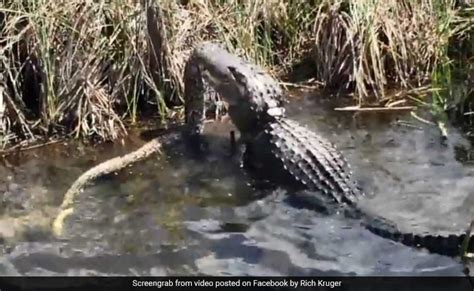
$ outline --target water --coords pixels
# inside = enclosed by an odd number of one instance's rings
[[[2,199],[0,203],[0,232],[4,238],[0,251],[0,275],[175,275],[196,274],[225,275],[462,275],[462,265],[459,260],[410,248],[376,236],[359,226],[357,222],[336,215],[328,216],[308,210],[294,208],[284,202],[285,190],[264,193],[254,189],[249,178],[229,155],[228,123],[209,125],[206,134],[212,154],[193,156],[180,143],[165,149],[166,154],[157,156],[114,175],[101,179],[78,196],[75,214],[67,221],[65,239],[53,239],[46,230],[33,226],[48,221],[48,215],[61,201],[63,194],[78,175],[100,161],[135,149],[143,142],[133,134],[125,147],[118,144],[82,147],[76,144],[56,145],[4,159],[0,168]],[[410,120],[408,116],[338,113],[328,110],[335,105],[322,98],[312,96],[295,99],[289,106],[290,115],[335,143],[348,159],[358,180],[368,195],[360,204],[368,210],[397,222],[401,228],[408,231],[442,233],[461,233],[474,215],[474,165],[468,162],[461,163],[456,148],[463,147],[470,153],[469,144],[454,132],[447,141],[442,142],[436,129],[416,124],[419,128],[397,125],[397,119]],[[28,231],[19,232],[17,227],[24,217],[34,222]]]

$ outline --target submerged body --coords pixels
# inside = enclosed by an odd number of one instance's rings
[[[228,111],[233,122],[241,133],[241,141],[245,145],[244,164],[260,177],[279,184],[290,185],[296,190],[294,196],[301,199],[305,207],[314,208],[331,208],[330,204],[341,206],[345,214],[350,217],[360,219],[366,228],[379,235],[410,246],[425,248],[432,252],[452,256],[460,255],[461,246],[465,239],[464,235],[439,236],[429,235],[418,235],[401,232],[395,225],[382,218],[361,211],[357,206],[357,201],[363,195],[353,180],[349,166],[341,153],[328,141],[309,129],[286,117],[283,105],[284,95],[277,81],[260,68],[230,53],[218,44],[205,42],[196,48],[186,66],[185,80],[186,88],[186,120],[198,135],[203,126],[206,86],[210,85],[229,104]],[[466,249],[473,252],[474,244],[471,239]]]

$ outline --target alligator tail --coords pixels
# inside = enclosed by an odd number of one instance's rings
[[[468,254],[474,252],[474,235],[466,234],[462,234],[458,235],[454,234],[446,236],[439,235],[417,234],[403,232],[393,223],[383,218],[377,216],[373,216],[364,212],[357,208],[353,208],[348,212],[346,212],[347,215],[352,217],[361,219],[363,226],[371,232],[379,236],[402,244],[410,247],[423,248],[432,253],[453,257],[461,256],[465,250]],[[466,235],[470,235],[470,237],[466,241]]]

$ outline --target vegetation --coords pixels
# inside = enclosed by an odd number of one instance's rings
[[[372,104],[386,105],[388,101],[410,98],[429,109],[440,118],[472,116],[474,70],[473,53],[474,9],[471,1],[437,0],[314,0],[310,1],[288,0],[190,0],[186,1],[76,0],[8,0],[0,2],[0,148],[43,136],[70,135],[84,138],[115,139],[126,133],[126,122],[136,122],[140,117],[154,115],[165,120],[170,108],[176,109],[182,102],[184,63],[194,44],[202,40],[215,39],[225,43],[229,49],[242,53],[281,76],[286,76],[301,62],[310,63],[312,77],[327,88],[353,93],[359,105]]]

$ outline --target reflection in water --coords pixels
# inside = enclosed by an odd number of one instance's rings
[[[8,157],[1,168],[0,233],[5,239],[1,249],[0,274],[134,275],[170,275],[193,274],[230,275],[335,275],[339,274],[432,275],[461,275],[462,267],[458,260],[413,249],[378,237],[360,227],[358,223],[340,216],[326,216],[313,211],[293,208],[284,202],[285,190],[255,190],[252,182],[229,155],[228,124],[213,124],[206,130],[211,154],[190,155],[180,143],[167,146],[163,156],[150,159],[124,171],[102,179],[85,190],[77,201],[75,213],[66,225],[68,236],[63,240],[55,240],[32,230],[27,236],[16,235],[11,219],[32,213],[41,218],[41,209],[58,205],[65,190],[80,173],[102,160],[127,152],[138,147],[139,141],[131,140],[128,148],[115,145],[81,148],[54,146],[29,153],[27,157]],[[442,143],[435,129],[417,129],[394,125],[395,117],[374,115],[353,117],[346,113],[333,114],[323,99],[311,97],[290,103],[289,114],[334,142],[344,152],[367,196],[361,203],[366,209],[395,221],[406,231],[445,233],[461,232],[474,212],[471,206],[474,202],[474,167],[456,161],[454,146],[466,142],[457,137]]]

